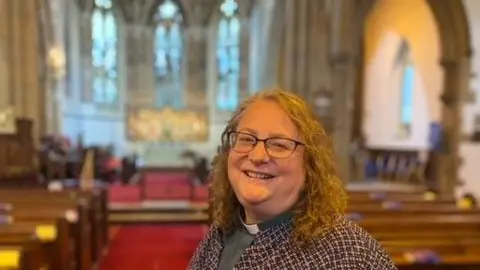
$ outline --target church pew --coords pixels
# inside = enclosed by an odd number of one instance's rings
[[[63,202],[47,200],[42,200],[35,197],[23,197],[15,199],[9,198],[10,207],[3,211],[5,215],[12,217],[15,222],[36,222],[41,223],[45,220],[57,218],[65,219],[69,222],[70,232],[70,238],[74,247],[76,261],[79,263],[79,269],[90,269],[92,264],[92,260],[98,259],[94,257],[99,250],[97,243],[92,243],[91,228],[88,213],[88,209],[84,204],[73,202]],[[99,257],[98,252],[96,257]],[[0,201],[4,200],[3,197]]]
[[[346,210],[348,215],[355,219],[382,218],[406,218],[418,216],[432,216],[430,215],[441,216],[457,215],[468,216],[477,216],[480,220],[480,209],[461,209],[454,205],[444,206],[432,205],[402,206],[398,208],[394,207],[390,209],[386,208],[382,205],[369,205],[365,206],[361,205],[355,205]]]
[[[461,265],[467,267],[459,269],[480,269],[480,220],[480,209],[459,209],[454,202],[440,201],[411,202],[402,205],[399,209],[386,209],[382,202],[364,199],[365,201],[360,200],[349,206],[347,213],[355,213],[362,217],[356,221],[384,246],[388,253],[391,254],[400,269],[458,269],[459,263],[448,259],[451,258],[462,258]],[[435,252],[442,259],[442,265],[422,267],[426,265],[415,266],[401,258],[407,251],[427,250]]]
[[[19,222],[14,222],[10,224],[4,224],[0,225],[0,246],[19,245],[24,244],[26,239],[38,239],[41,244],[42,250],[48,263],[48,269],[57,270],[72,269],[73,261],[70,250],[70,244],[68,237],[68,226],[65,220],[61,219],[51,220],[53,219],[40,222],[25,223]]]
[[[74,188],[55,191],[51,191],[42,189],[36,189],[29,188],[25,189],[14,189],[0,190],[0,198],[4,195],[10,194],[20,196],[31,196],[31,193],[39,193],[43,196],[48,196],[49,199],[59,201],[86,200],[90,210],[91,218],[94,222],[94,228],[98,227],[98,231],[94,229],[94,233],[98,233],[98,239],[102,242],[102,246],[106,246],[108,243],[108,197],[107,190],[103,188],[96,188],[91,191],[84,191]]]
[[[350,197],[348,201],[350,203],[367,203],[387,201],[395,201],[414,204],[417,203],[437,203],[446,205],[447,204],[455,204],[457,199],[453,198],[446,198],[426,199],[422,197],[412,196],[407,196],[401,195],[403,196],[389,196],[382,198],[377,198],[373,199],[367,198],[362,198]]]
[[[413,264],[406,255],[396,255],[392,256],[392,258],[396,264],[399,270],[460,270],[476,270],[480,269],[480,263],[478,255],[453,255],[443,254],[441,258],[441,262],[438,264]]]
[[[424,215],[411,217],[407,219],[401,219],[389,217],[381,218],[374,218],[361,220],[359,223],[362,227],[370,230],[381,231],[407,230],[411,229],[416,230],[422,230],[429,231],[451,229],[469,229],[480,230],[480,221],[477,216],[467,216],[459,214],[457,215],[443,215],[439,216],[435,215],[426,216]]]
[[[381,212],[382,211],[376,212],[355,212],[352,214],[346,214],[351,216],[354,221],[359,221],[373,219],[394,219],[392,220],[404,219],[409,220],[420,216],[426,218],[431,217],[436,219],[439,218],[447,218],[453,215],[457,216],[460,215],[465,217],[469,217],[476,218],[480,220],[480,213],[470,212],[462,213],[462,212],[447,214],[442,213],[438,214],[434,213],[425,213],[417,212],[399,211],[395,210],[391,213]]]
[[[461,208],[456,205],[452,203],[448,204],[429,202],[423,203],[413,203],[393,202],[386,202],[379,202],[361,203],[351,204],[347,207],[347,211],[352,212],[356,211],[361,212],[386,212],[388,213],[397,211],[421,213],[449,214],[461,213],[464,214],[475,214],[480,213],[480,208]]]
[[[48,262],[44,254],[44,252],[40,242],[36,239],[34,239],[30,236],[20,236],[16,242],[18,244],[13,244],[4,245],[0,244],[0,259],[0,269],[18,270],[33,269],[48,269]]]
[[[424,220],[419,220],[418,217],[398,218],[369,218],[359,221],[359,225],[369,232],[373,237],[382,243],[390,241],[409,242],[413,241],[422,242],[440,241],[450,243],[467,239],[478,242],[480,247],[480,221],[479,217],[463,216],[443,216],[439,217],[434,215],[429,216],[420,216]],[[443,222],[451,218],[450,222]],[[411,248],[418,249],[417,247]]]
[[[427,261],[423,262],[415,261],[413,250],[405,250],[399,251],[387,246],[385,248],[387,252],[391,254],[393,260],[399,269],[413,269],[417,270],[430,269],[434,270],[449,269],[455,270],[460,269],[480,269],[480,258],[477,253],[462,253],[461,251],[464,247],[459,246],[455,249],[450,246],[438,247],[429,247],[429,250],[434,251],[436,258],[431,258],[430,262]]]
[[[418,240],[441,239],[447,239],[445,240],[455,239],[480,238],[480,233],[476,230],[464,230],[456,231],[458,230],[438,231],[417,231],[413,230],[405,231],[398,231],[393,232],[380,232],[372,231],[371,234],[374,238],[380,241],[395,240]]]
[[[480,238],[477,233],[477,237],[468,238],[446,239],[439,238],[429,239],[413,239],[403,240],[393,239],[385,240],[381,241],[382,245],[387,248],[387,250],[398,252],[403,252],[407,251],[413,247],[419,250],[433,250],[441,252],[444,251],[447,253],[476,254],[480,254]]]
[[[351,201],[348,203],[348,207],[352,206],[355,207],[372,207],[381,206],[387,209],[390,208],[394,208],[394,206],[389,207],[388,205],[392,205],[399,204],[403,207],[414,209],[412,208],[421,208],[427,205],[433,205],[436,207],[447,207],[456,206],[456,203],[453,201],[394,201],[386,200],[384,201]]]
[[[85,261],[96,260],[92,257],[96,248],[92,243],[91,230],[86,210],[80,206],[78,210],[74,208],[70,208],[58,205],[45,207],[38,209],[38,204],[15,203],[11,210],[2,212],[0,210],[0,216],[3,215],[12,219],[14,223],[28,222],[30,223],[35,222],[39,223],[46,220],[62,218],[68,222],[68,234],[69,238],[75,246],[76,257],[80,260],[81,257]],[[89,253],[88,257],[83,253]]]
[[[101,257],[102,249],[106,247],[106,238],[108,238],[107,227],[106,207],[103,196],[100,192],[74,191],[69,191],[51,192],[44,190],[10,190],[5,192],[0,192],[0,202],[12,202],[7,200],[12,200],[17,203],[21,201],[17,198],[22,197],[21,202],[25,203],[27,202],[39,204],[46,208],[51,207],[52,204],[57,205],[63,205],[63,207],[74,207],[76,204],[81,203],[88,209],[89,219],[91,223],[91,244],[93,245],[91,258],[96,261]]]
[[[348,192],[348,196],[350,199],[361,200],[376,200],[384,198],[392,199],[397,200],[407,199],[407,200],[411,199],[420,200],[455,200],[455,197],[452,195],[434,195],[433,193],[425,192],[382,192],[384,191],[378,192],[372,192],[368,191],[364,192],[356,191],[358,192]]]
[[[71,243],[68,249],[73,248],[75,254],[75,258],[79,265],[79,269],[90,269],[92,264],[93,247],[91,243],[90,225],[87,214],[84,208],[79,207],[78,216],[74,216],[67,214],[71,209],[66,210],[66,208],[62,209],[57,206],[53,207],[53,209],[49,208],[44,208],[38,209],[38,205],[21,203],[14,205],[9,213],[4,213],[15,222],[12,224],[23,223],[35,223],[42,224],[46,221],[57,218],[66,219],[69,223],[69,239]]]

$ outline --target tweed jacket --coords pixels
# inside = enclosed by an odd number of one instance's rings
[[[381,247],[379,243],[370,236],[367,232],[351,221],[342,217],[335,227],[323,236],[313,240],[312,244],[307,248],[302,248],[292,240],[292,225],[290,221],[254,234],[253,244],[245,250],[235,265],[234,270],[273,270],[290,269],[311,270],[315,269],[336,270],[393,270],[397,269],[390,258]],[[188,270],[223,270],[218,268],[221,253],[224,246],[221,230],[214,223],[203,241],[199,245],[190,262]]]

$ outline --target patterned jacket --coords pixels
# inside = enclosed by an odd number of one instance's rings
[[[342,218],[336,227],[320,238],[314,240],[308,249],[302,248],[291,239],[292,228],[291,222],[284,223],[275,227],[269,228],[255,235],[252,245],[247,248],[235,264],[234,270],[273,270],[290,269],[311,270],[315,269],[336,270],[359,270],[363,269],[374,270],[393,270],[397,269],[390,258],[385,252],[377,241],[372,238],[367,232],[348,219]],[[203,241],[199,245],[190,262],[188,270],[217,270],[223,246],[222,233],[214,223]]]

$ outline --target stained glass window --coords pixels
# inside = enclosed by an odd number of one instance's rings
[[[171,0],[166,0],[159,6],[155,16],[155,20],[156,26],[154,36],[154,68],[156,81],[155,88],[155,103],[157,107],[171,107],[177,109],[184,107],[184,94],[182,82],[182,66],[183,46],[182,15],[179,6]]]
[[[240,85],[240,69],[241,65],[240,60],[240,45],[241,27],[240,20],[238,16],[238,3],[234,0],[224,0],[220,7],[221,16],[218,25],[217,41],[216,48],[217,70],[217,81],[216,104],[217,109],[223,111],[232,111],[236,109],[239,103]]]
[[[113,11],[112,0],[95,0],[94,4],[94,8],[91,21],[92,27],[92,63],[93,69],[92,84],[92,102],[99,104],[112,105],[118,101],[117,70],[117,45],[118,37],[116,19]]]
[[[415,74],[415,69],[414,64],[408,63],[404,66],[403,73],[402,83],[401,90],[401,121],[402,125],[406,125],[410,126],[413,122],[413,102]]]
[[[403,41],[400,48],[399,53],[397,60],[397,64],[401,66],[400,93],[400,124],[404,134],[408,134],[410,132],[411,126],[413,122],[414,102],[415,78],[415,67],[411,59],[411,53],[410,48],[406,41]]]

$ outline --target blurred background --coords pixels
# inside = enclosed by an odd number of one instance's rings
[[[48,265],[53,269],[141,269],[185,269],[194,250],[208,228],[208,176],[211,162],[217,151],[225,124],[242,100],[262,90],[277,86],[296,93],[308,101],[332,138],[340,174],[350,194],[348,214],[380,241],[402,269],[414,269],[414,263],[421,263],[418,269],[480,269],[480,211],[477,204],[480,188],[478,161],[480,157],[480,82],[476,73],[480,70],[480,59],[476,53],[480,43],[480,2],[472,0],[83,0],[0,0],[0,266],[16,260],[4,255],[13,250],[20,254],[33,244],[21,237],[11,241],[12,232],[37,235],[41,260],[30,263],[18,256],[18,265]],[[49,253],[41,248],[47,242],[60,246],[62,234],[76,245],[68,254]],[[62,222],[75,225],[66,229]]]

